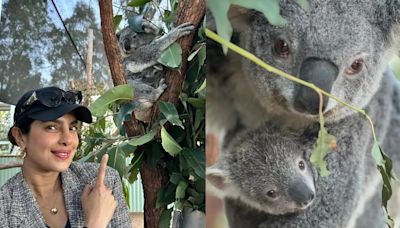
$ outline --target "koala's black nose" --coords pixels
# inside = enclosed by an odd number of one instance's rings
[[[289,194],[294,201],[302,207],[309,205],[309,204],[315,197],[315,193],[313,189],[309,189],[311,188],[302,180],[300,180],[293,182],[289,187]]]
[[[302,79],[315,85],[327,92],[330,92],[333,84],[338,74],[338,67],[331,62],[326,60],[315,58],[307,58],[302,64],[299,77]],[[314,90],[304,86],[299,85],[295,94],[295,100],[294,107],[297,111],[302,112],[313,114],[318,114],[320,100],[319,96]],[[328,101],[328,97],[323,96],[323,110],[325,109]]]
[[[131,48],[131,44],[130,40],[126,39],[124,41],[124,47],[125,51],[129,51]]]

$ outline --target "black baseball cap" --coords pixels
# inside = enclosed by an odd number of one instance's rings
[[[19,100],[16,105],[14,115],[14,123],[8,133],[8,139],[12,144],[17,145],[15,140],[11,133],[11,130],[14,126],[19,127],[27,123],[30,123],[29,120],[33,120],[48,121],[55,120],[68,113],[72,112],[79,121],[90,123],[92,122],[92,116],[90,110],[86,107],[80,104],[82,96],[80,91],[65,91],[57,87],[45,87],[43,88],[37,89],[26,92]]]

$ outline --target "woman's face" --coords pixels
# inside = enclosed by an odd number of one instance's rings
[[[79,143],[77,128],[78,122],[73,114],[69,113],[53,121],[42,121],[36,120],[32,122],[30,130],[28,134],[22,136],[25,143],[26,155],[24,162],[24,166],[27,165],[39,171],[49,172],[50,171],[61,172],[67,170],[71,163]]]

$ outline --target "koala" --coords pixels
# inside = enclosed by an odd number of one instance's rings
[[[314,173],[309,162],[306,158],[307,152],[304,147],[299,148],[295,137],[282,137],[278,134],[269,128],[261,128],[259,129],[240,133],[233,138],[219,162],[211,167],[207,167],[207,179],[216,192],[223,198],[239,201],[248,207],[263,213],[272,214],[278,214],[295,213],[303,210],[310,206],[315,198]]]
[[[280,27],[271,25],[262,13],[252,10],[241,10],[240,26],[234,26],[233,42],[238,44],[268,63],[317,86],[346,102],[364,108],[373,121],[376,133],[382,148],[394,161],[394,173],[398,176],[400,172],[399,166],[400,156],[397,136],[400,132],[400,115],[399,84],[386,64],[391,56],[399,50],[400,2],[388,0],[372,1],[373,0],[345,1],[309,0],[309,10],[304,10],[295,1],[280,0],[281,14],[288,22],[286,26]],[[373,144],[371,130],[365,118],[330,98],[324,96],[322,108],[327,130],[337,138],[338,149],[327,156],[328,168],[331,173],[328,177],[319,177],[315,184],[317,194],[313,204],[302,213],[286,215],[272,215],[251,210],[240,202],[231,200],[225,201],[228,219],[231,224],[240,224],[240,218],[251,218],[248,227],[364,227],[360,224],[367,224],[371,227],[384,227],[383,216],[380,203],[381,187],[381,178],[370,155]],[[247,129],[256,129],[269,121],[283,129],[290,129],[303,132],[302,138],[305,142],[297,146],[315,143],[318,133],[318,122],[319,96],[314,91],[296,83],[275,75],[231,52],[226,56],[210,41],[207,47],[208,68],[207,111],[207,131],[222,135],[223,143],[232,140],[235,127],[239,123]],[[223,147],[221,158],[228,152]],[[282,138],[286,136],[286,131],[281,131]],[[394,193],[399,193],[400,189],[394,189]]]
[[[165,83],[163,65],[156,63],[162,52],[166,49],[179,38],[189,34],[194,28],[193,24],[187,23],[181,24],[159,38],[158,35],[160,30],[149,21],[143,20],[138,23],[142,23],[142,31],[138,32],[128,26],[121,30],[117,35],[118,42],[122,58],[122,62],[125,69],[125,76],[128,82],[134,89],[134,93],[135,101],[138,106],[134,112],[136,118],[147,123],[150,119],[149,110],[158,99],[167,87]]]

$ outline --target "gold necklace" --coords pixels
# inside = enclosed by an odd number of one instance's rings
[[[58,210],[56,206],[57,201],[58,197],[57,191],[54,192],[57,194],[54,201],[53,206],[49,211],[50,211],[50,214],[55,215],[58,213]],[[60,188],[61,190],[61,185]]]

